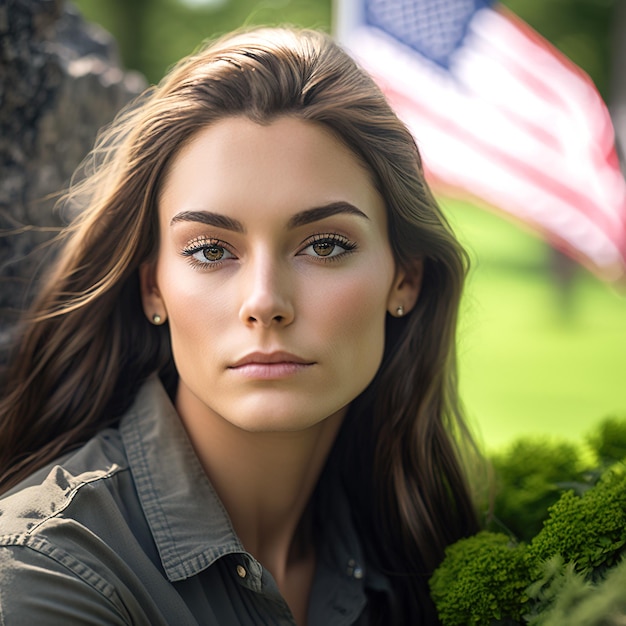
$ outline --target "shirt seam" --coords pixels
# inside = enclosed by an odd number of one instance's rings
[[[30,536],[23,534],[7,535],[0,538],[3,542],[1,547],[8,548],[22,548],[29,549],[55,562],[63,568],[71,573],[74,577],[90,587],[111,605],[122,620],[127,621],[117,605],[122,603],[113,584],[107,581],[94,570],[68,552],[41,537]],[[0,610],[0,626],[4,626],[4,618]]]
[[[90,485],[98,481],[107,479],[124,470],[124,468],[114,463],[109,470],[105,474],[101,474],[85,480],[82,480],[71,489],[69,493],[65,495],[63,504],[59,508],[51,514],[47,515],[43,519],[36,523],[31,527],[25,530],[24,535],[26,536],[33,535],[42,526],[52,519],[56,518],[65,511],[72,503],[74,498],[80,489],[88,485]]]

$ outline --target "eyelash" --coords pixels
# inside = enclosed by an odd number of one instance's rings
[[[192,267],[204,269],[209,267],[212,269],[221,265],[226,259],[221,259],[214,261],[209,261],[208,258],[205,262],[194,258],[194,255],[206,249],[213,247],[222,249],[236,258],[234,254],[227,243],[217,239],[207,239],[199,238],[188,243],[181,252],[182,256],[186,257],[189,261]]]
[[[187,259],[193,267],[203,269],[219,267],[226,260],[230,258],[211,261],[208,260],[204,261],[194,258],[197,253],[212,247],[221,249],[235,258],[236,257],[228,244],[218,239],[207,239],[199,238],[189,242],[181,251],[181,255]],[[311,255],[316,261],[320,261],[326,263],[333,262],[356,249],[357,245],[356,242],[351,241],[344,236],[336,233],[320,233],[314,235],[302,243],[298,255],[303,254],[306,249],[317,244],[329,244],[333,246],[338,246],[344,250],[338,254],[332,254],[334,250],[331,251],[332,256]]]
[[[324,262],[333,262],[340,259],[346,254],[350,253],[357,248],[356,242],[351,241],[344,236],[335,233],[325,234],[318,234],[314,235],[304,242],[300,249],[300,253],[313,245],[321,243],[326,243],[343,248],[343,251],[336,255],[324,257],[325,256],[313,256],[316,260]]]

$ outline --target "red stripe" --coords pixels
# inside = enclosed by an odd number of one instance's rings
[[[521,49],[519,40],[515,42],[515,48],[511,45],[498,48],[492,45],[488,38],[481,38],[490,49],[489,58],[495,58],[498,54],[498,62],[505,67],[522,83],[544,100],[560,109],[570,109],[569,98],[558,89],[560,83],[559,76],[571,75],[572,80],[578,80],[583,83],[582,87],[590,90],[595,96],[600,107],[604,109],[604,104],[600,95],[589,76],[528,25],[504,7],[500,7],[496,12],[515,30],[520,37],[525,47]],[[538,73],[534,71],[533,59],[536,55],[537,47],[560,66],[557,71],[549,70]],[[589,115],[596,118],[591,109]]]
[[[595,89],[595,86],[589,75],[534,29],[526,22],[517,16],[516,14],[500,3],[496,3],[493,7],[494,10],[515,26],[515,28],[536,45],[544,50],[551,56],[557,60],[567,70],[575,74]]]
[[[547,128],[536,123],[528,118],[523,117],[513,109],[508,108],[500,111],[518,127],[524,133],[534,138],[537,142],[542,144],[548,149],[558,152],[562,151],[562,145],[557,135],[552,134]]]
[[[484,155],[493,162],[502,164],[511,171],[517,173],[541,187],[544,191],[560,198],[571,207],[572,212],[578,212],[584,215],[599,226],[609,239],[619,246],[626,238],[623,223],[621,233],[598,207],[596,201],[564,184],[553,177],[507,152],[488,144],[451,119],[445,118],[432,109],[427,109],[423,102],[418,102],[408,98],[387,84],[384,89],[390,101],[395,104],[417,112],[433,122],[447,133],[461,139],[474,147],[476,151]]]
[[[492,47],[488,40],[483,40],[492,50],[490,57],[495,57],[496,50],[500,55],[500,63],[510,69],[521,83],[526,85],[545,100],[561,108],[570,109],[569,99],[555,88],[559,85],[558,74],[565,76],[570,74],[574,80],[580,80],[585,88],[590,90],[593,95],[597,100],[598,108],[604,112],[605,116],[601,124],[603,136],[598,138],[604,152],[610,154],[614,139],[610,118],[604,104],[603,100],[593,82],[588,75],[522,20],[504,7],[499,6],[497,11],[527,42],[528,50],[521,50],[516,48],[517,56],[513,55],[513,48],[505,49],[512,54],[507,54],[503,50]],[[531,71],[532,65],[528,58],[533,56],[533,45],[541,49],[561,66],[558,72],[550,71],[551,75],[557,77],[550,83],[539,79],[536,74]],[[596,107],[589,107],[588,118],[597,119]]]
[[[542,236],[554,247],[565,253],[597,275],[601,278],[612,281],[624,280],[626,276],[626,255],[621,255],[621,260],[611,266],[601,265],[584,253],[573,243],[567,240],[561,235],[551,230],[543,224],[533,220],[531,224],[518,215],[505,210],[489,201],[478,196],[470,190],[461,189],[438,177],[425,166],[425,172],[430,185],[445,197],[458,199],[471,202],[482,209],[488,210],[514,223],[519,227],[536,236]],[[624,286],[626,290],[626,282]]]

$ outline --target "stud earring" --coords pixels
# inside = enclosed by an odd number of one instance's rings
[[[152,317],[152,321],[155,325],[159,325],[162,323],[162,319],[160,315],[158,314],[154,314]]]
[[[396,313],[398,317],[402,317],[404,314],[404,309],[402,305],[399,305],[396,309]]]

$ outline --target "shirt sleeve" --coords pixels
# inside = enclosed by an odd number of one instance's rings
[[[45,626],[90,625],[122,626],[131,624],[113,587],[87,567],[81,568],[77,561],[72,564],[72,557],[52,548],[47,554],[24,545],[0,546],[0,626],[21,626],[36,624]]]

